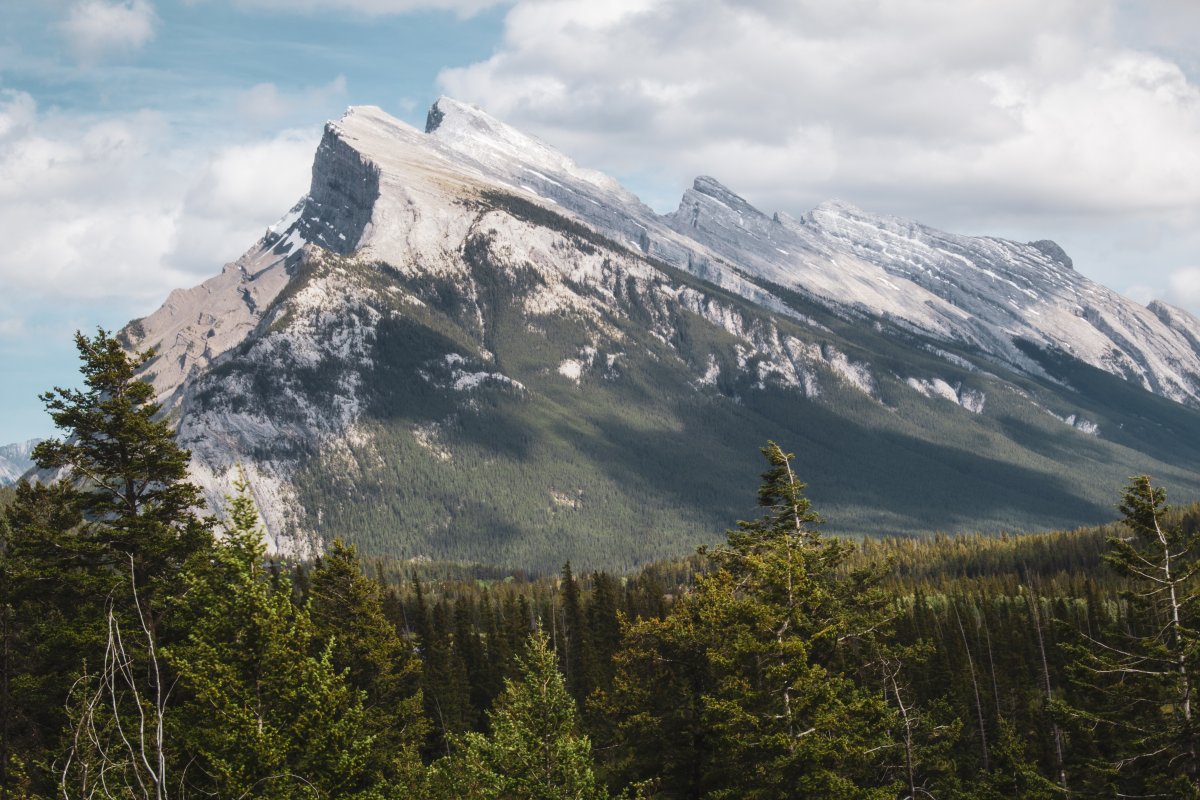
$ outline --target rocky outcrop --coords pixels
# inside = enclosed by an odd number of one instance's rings
[[[297,225],[305,240],[337,253],[345,255],[355,251],[361,244],[380,192],[380,170],[367,155],[357,150],[343,138],[337,124],[330,123],[326,128],[313,164],[311,189]]]

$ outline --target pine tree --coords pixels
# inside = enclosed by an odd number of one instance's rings
[[[101,330],[92,338],[76,334],[84,389],[54,389],[41,397],[64,438],[41,443],[34,451],[35,462],[55,479],[50,485],[22,486],[8,512],[9,531],[5,571],[13,574],[4,591],[22,605],[18,615],[31,634],[41,625],[25,679],[35,684],[22,693],[24,709],[12,708],[13,715],[28,725],[24,733],[43,745],[46,761],[32,769],[31,780],[43,792],[51,759],[79,755],[84,725],[99,739],[88,747],[116,754],[129,738],[116,726],[162,715],[172,676],[163,673],[156,655],[177,633],[165,620],[183,563],[211,546],[210,522],[197,514],[200,491],[187,480],[188,453],[177,445],[153,398],[153,388],[136,376],[154,354],[127,355],[117,340]],[[64,683],[74,687],[74,719],[63,720]],[[156,764],[143,778],[153,783],[166,764]],[[56,770],[59,781],[79,774]],[[107,692],[109,702],[97,702]]]
[[[82,668],[82,655],[99,652],[103,600],[112,585],[107,576],[99,582],[75,560],[61,556],[76,551],[74,532],[80,520],[64,484],[34,485],[21,481],[0,525],[0,612],[3,629],[3,673],[0,677],[0,797],[12,790],[17,779],[14,758],[56,755],[66,747],[59,740],[68,723],[63,702]],[[56,775],[35,763],[26,763],[22,773],[39,794],[53,794]]]
[[[656,797],[700,800],[717,782],[724,753],[720,752],[708,701],[717,691],[718,674],[712,658],[724,645],[721,628],[720,599],[714,594],[694,592],[683,595],[665,618],[649,617],[626,624],[621,647],[614,656],[615,672],[611,689],[597,698],[593,716],[614,726],[615,732],[604,731],[604,769],[610,784],[638,784],[654,787]]]
[[[620,588],[616,580],[605,571],[592,574],[593,594],[587,608],[587,624],[592,666],[592,687],[610,688],[614,672],[613,659],[621,644],[621,632],[618,603]]]
[[[1187,532],[1181,525],[1168,525],[1165,489],[1153,486],[1148,476],[1136,476],[1125,490],[1120,507],[1129,536],[1110,536],[1105,560],[1132,586],[1124,595],[1128,615],[1124,625],[1098,638],[1086,637],[1084,647],[1074,649],[1084,685],[1102,698],[1094,722],[1112,726],[1120,754],[1117,763],[1107,765],[1112,782],[1125,794],[1170,791],[1174,797],[1200,797],[1200,743],[1195,696],[1200,680],[1200,579],[1200,531]]]
[[[334,642],[323,642],[307,608],[292,605],[292,588],[285,574],[274,583],[265,564],[264,538],[254,503],[243,480],[230,502],[225,534],[208,558],[193,558],[183,576],[186,590],[176,610],[188,627],[188,639],[169,649],[169,660],[180,676],[187,703],[174,718],[174,738],[194,760],[184,783],[190,793],[230,797],[285,798],[318,796],[375,797],[388,786],[363,705],[364,693],[355,690],[334,664]]]
[[[589,638],[580,587],[572,572],[569,560],[564,565],[561,575],[563,640],[559,646],[561,663],[569,692],[577,703],[584,703],[593,686],[592,663]]]
[[[376,749],[389,780],[402,787],[413,788],[420,770],[419,749],[430,728],[423,714],[423,698],[420,690],[421,664],[415,652],[415,643],[403,640],[384,613],[382,592],[379,583],[362,574],[354,547],[336,539],[311,574],[308,608],[319,639],[331,648],[333,668],[345,676],[350,687],[365,695],[366,726],[376,741]]]
[[[470,682],[465,661],[455,641],[451,611],[444,599],[436,603],[428,617],[428,623],[417,628],[425,631],[419,638],[421,642],[421,659],[423,667],[422,686],[426,717],[431,722],[431,732],[426,748],[426,755],[448,754],[453,736],[472,729],[476,722],[476,716],[470,702]],[[424,598],[420,595],[420,604],[424,606]]]
[[[727,544],[707,553],[716,570],[698,578],[694,595],[678,603],[662,626],[647,621],[631,629],[627,639],[642,652],[623,658],[615,687],[617,707],[627,714],[624,724],[630,748],[644,748],[651,739],[655,750],[667,753],[691,746],[695,753],[670,757],[668,767],[689,786],[677,796],[776,798],[803,796],[858,798],[891,797],[895,789],[879,778],[873,753],[888,746],[889,713],[874,676],[861,671],[885,626],[885,602],[878,586],[882,573],[875,569],[851,570],[846,563],[853,545],[823,538],[811,525],[819,521],[790,465],[792,457],[772,442],[762,451],[769,464],[758,495],[764,515],[729,532]],[[665,715],[655,719],[619,695],[654,674],[653,692],[668,688],[676,707],[651,706]],[[677,774],[689,764],[700,764],[705,774],[686,776]],[[684,675],[655,675],[683,669]],[[693,650],[681,658],[676,649]]]
[[[600,800],[606,796],[593,774],[590,740],[578,732],[576,708],[556,664],[556,657],[543,633],[538,632],[530,636],[523,655],[518,659],[520,678],[506,681],[504,690],[488,715],[490,734],[469,733],[458,742],[455,754],[436,765],[433,781],[441,797],[480,800]]]
[[[199,517],[194,510],[203,503],[199,489],[187,480],[190,453],[177,445],[167,420],[157,418],[161,407],[153,401],[154,387],[138,378],[139,371],[155,356],[152,350],[129,356],[116,339],[100,328],[92,339],[78,332],[75,337],[85,389],[57,388],[40,396],[55,424],[67,438],[46,440],[34,447],[33,456],[40,470],[53,470],[72,486],[71,500],[89,524],[78,532],[82,541],[102,547],[92,552],[124,575],[129,558],[133,558],[135,582],[150,594],[157,583],[169,582],[190,554],[207,545],[210,522]]]

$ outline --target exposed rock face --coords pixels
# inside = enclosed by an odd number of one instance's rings
[[[706,436],[724,448],[717,410],[745,437],[795,436],[833,465],[835,501],[890,530],[1010,524],[1016,496],[983,513],[966,489],[941,491],[919,524],[877,501],[868,514],[836,493],[864,463],[893,464],[884,480],[1024,493],[1070,472],[1078,509],[1044,524],[1083,522],[1110,488],[1083,484],[1165,463],[1179,481],[1199,484],[1200,438],[1187,430],[1200,404],[1200,321],[1167,305],[1140,306],[1078,274],[1057,244],[959,236],[838,203],[825,203],[799,219],[762,213],[711,177],[698,177],[673,213],[659,216],[611,179],[464,104],[443,97],[432,107],[423,133],[371,107],[357,107],[327,127],[314,161],[311,191],[243,257],[197,288],[173,292],[161,309],[123,331],[131,346],[160,349],[149,375],[193,454],[196,474],[215,506],[228,490],[239,461],[247,469],[276,548],[311,553],[365,504],[382,507],[431,470],[447,480],[497,458],[516,475],[486,500],[447,497],[424,518],[416,513],[417,496],[369,524],[399,531],[425,530],[440,556],[473,557],[470,543],[453,539],[464,525],[492,525],[515,496],[538,506],[511,523],[511,542],[540,537],[548,563],[580,542],[554,526],[617,525],[582,487],[534,486],[519,474],[538,459],[579,462],[611,506],[644,502],[662,473],[640,477],[637,466],[613,464],[630,451],[643,460]],[[727,486],[719,486],[679,502],[698,504],[728,525]],[[712,445],[699,455],[676,454],[700,475],[719,472],[721,456]],[[902,443],[887,454],[847,458],[845,449],[883,440]],[[672,551],[649,549],[644,537],[629,534],[638,558]],[[1138,426],[1156,413],[1169,421],[1150,431]],[[955,465],[961,458],[978,462],[981,478]],[[620,432],[648,420],[656,423],[636,437]],[[394,555],[425,555],[396,544]],[[761,441],[737,441],[748,452]]]
[[[318,149],[314,164],[311,190],[301,216],[297,223],[305,239],[340,254],[347,254],[356,250],[362,241],[380,191],[379,182],[379,168],[364,154],[355,149],[343,139],[336,126],[331,125],[326,130]]]
[[[286,237],[272,228],[260,242],[237,261],[226,265],[220,274],[191,289],[172,291],[162,307],[147,317],[129,324],[121,333],[131,349],[157,348],[157,356],[148,366],[146,376],[158,390],[158,398],[170,412],[175,413],[182,399],[181,393],[188,380],[197,377],[219,357],[246,339],[260,322],[263,313],[286,286],[302,257],[303,240],[295,233],[296,219],[304,206],[303,200],[282,222],[290,226]]]

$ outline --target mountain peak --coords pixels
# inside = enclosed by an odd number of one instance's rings
[[[711,198],[733,210],[744,213],[748,212],[756,214],[762,214],[743,198],[731,190],[713,177],[701,175],[695,178],[693,184],[693,191]]]
[[[855,205],[846,201],[838,199],[830,199],[820,203],[814,208],[812,213],[820,215],[861,218],[878,215],[872,215]]]
[[[1039,251],[1052,260],[1069,269],[1073,269],[1073,261],[1062,248],[1054,241],[1046,239],[1029,242],[1028,244]]]
[[[427,115],[426,133],[448,148],[478,164],[489,174],[506,176],[509,182],[520,185],[531,176],[551,176],[554,181],[580,181],[609,193],[621,195],[626,202],[635,201],[616,181],[603,173],[579,166],[574,160],[536,137],[504,123],[477,107],[443,96],[434,102]]]
[[[448,128],[463,129],[472,129],[476,132],[495,135],[513,131],[507,125],[492,117],[478,107],[461,102],[446,96],[441,96],[431,105],[427,114],[425,130],[427,134],[437,133],[444,123]]]
[[[12,485],[26,472],[34,466],[32,458],[32,449],[44,439],[35,438],[22,442],[14,443],[0,447],[0,486]]]
[[[1066,270],[1034,247],[1000,239],[951,235],[903,218],[870,214],[843,202],[826,203],[800,220],[761,213],[715,178],[703,174],[687,187],[678,211],[659,216],[608,177],[476,108],[444,96],[431,105],[424,132],[372,106],[355,106],[325,129],[306,198],[227,269],[126,328],[132,344],[164,354],[148,374],[194,458],[194,476],[216,508],[244,462],[276,547],[302,555],[316,552],[324,535],[395,531],[378,551],[405,558],[424,556],[544,566],[579,557],[607,567],[657,558],[695,531],[692,517],[675,525],[680,494],[706,480],[696,518],[724,519],[738,501],[727,492],[732,443],[790,436],[818,462],[831,464],[831,485],[847,487],[861,462],[901,479],[894,496],[914,499],[910,506],[885,508],[850,489],[830,502],[900,532],[980,517],[978,498],[998,488],[947,462],[947,450],[998,460],[1005,495],[994,504],[1067,526],[1107,513],[1095,487],[1158,463],[1154,452],[1171,454],[1189,488],[1200,486],[1200,410],[1165,406],[1162,397],[1200,408],[1200,322],[1161,304],[1144,309]],[[623,526],[627,508],[672,530],[650,542],[596,536]],[[920,487],[948,484],[953,502],[931,519]],[[1026,502],[1051,470],[1065,492],[1031,508]],[[466,480],[488,490],[463,507],[447,463]],[[905,440],[905,448],[882,448],[860,432],[876,428]],[[577,419],[585,440],[561,434],[547,419]],[[690,466],[686,473],[643,469],[664,457]],[[649,418],[677,419],[679,425],[637,436]],[[982,520],[991,527],[1013,527],[1006,509]],[[362,497],[371,507],[362,513],[345,499]],[[1077,373],[1089,379],[1078,389],[1064,382]],[[1103,373],[1076,372],[1068,357]],[[504,473],[528,476],[519,481],[490,481]],[[443,536],[445,519],[465,536]],[[1129,381],[1130,391],[1109,392],[1115,381]],[[1138,421],[1164,415],[1161,429]],[[391,466],[414,465],[411,478]]]

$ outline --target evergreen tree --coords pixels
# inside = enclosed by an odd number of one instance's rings
[[[230,504],[225,534],[209,557],[192,559],[184,576],[185,592],[177,609],[189,631],[187,639],[169,650],[169,661],[178,672],[189,701],[174,718],[174,738],[195,763],[186,771],[186,785],[192,793],[225,797],[296,798],[318,796],[375,797],[389,787],[363,707],[364,693],[355,690],[335,666],[333,641],[323,642],[307,609],[292,604],[292,588],[285,574],[275,583],[266,568],[264,539],[256,509],[243,480]]]
[[[593,774],[590,740],[579,732],[575,705],[567,690],[545,635],[539,632],[530,636],[523,655],[518,660],[520,678],[506,681],[505,688],[488,715],[490,734],[469,733],[459,741],[455,753],[435,766],[433,782],[441,797],[479,800],[599,800],[606,796]]]
[[[626,624],[621,648],[616,654],[612,689],[596,699],[594,717],[609,722],[615,729],[603,739],[604,770],[610,785],[636,783],[654,788],[656,797],[699,800],[717,783],[722,759],[709,703],[717,689],[718,674],[712,659],[724,644],[716,595],[694,592],[683,595],[665,618],[649,617]]]
[[[331,648],[333,669],[344,675],[351,688],[364,694],[367,726],[376,743],[377,754],[385,764],[383,768],[391,780],[405,786],[414,786],[420,769],[419,750],[429,728],[423,714],[423,700],[420,689],[421,663],[415,652],[415,643],[403,640],[384,612],[382,592],[378,583],[362,574],[354,547],[335,539],[330,549],[312,572],[309,593],[309,611],[319,639]]]
[[[465,661],[456,644],[451,610],[443,599],[434,606],[427,625],[422,627],[427,631],[421,638],[421,655],[423,667],[422,686],[426,716],[431,723],[431,731],[426,750],[427,755],[437,755],[449,752],[453,736],[470,730],[475,726],[476,718],[470,700],[470,682]]]
[[[619,603],[620,589],[618,582],[607,572],[599,572],[592,575],[592,595],[587,607],[587,624],[592,673],[591,687],[610,688],[613,676],[613,658],[620,646],[621,635]]]
[[[682,720],[688,729],[683,740],[700,749],[689,757],[673,757],[671,764],[704,764],[705,774],[692,777],[683,796],[769,798],[808,796],[856,798],[892,796],[894,789],[879,779],[874,753],[887,746],[889,715],[882,693],[869,687],[874,678],[860,672],[885,625],[885,602],[878,586],[883,574],[875,569],[848,569],[851,544],[823,539],[811,524],[819,521],[790,465],[792,457],[771,442],[762,450],[769,464],[758,497],[766,514],[729,532],[727,544],[708,553],[716,571],[698,578],[694,596],[676,606],[665,625],[634,627],[629,638],[641,648],[648,642],[674,648],[680,645],[700,650],[679,661],[676,653],[649,648],[644,657],[624,659],[615,692],[629,691],[643,674],[685,666],[686,675],[658,677],[653,691],[669,685],[682,704],[658,720],[633,710],[627,698],[618,698],[617,706],[626,712],[625,731],[640,733],[627,741],[630,748],[644,748],[648,736],[663,752],[679,748],[679,742],[665,742]]]
[[[580,587],[573,574],[569,561],[564,564],[561,577],[562,605],[562,641],[559,646],[561,663],[568,691],[577,703],[584,703],[593,686],[591,654],[585,615]]]
[[[43,442],[33,450],[36,464],[56,479],[51,485],[21,486],[7,513],[9,531],[5,548],[5,603],[13,608],[12,634],[36,637],[36,645],[26,652],[28,670],[20,677],[22,706],[9,709],[27,741],[40,743],[42,760],[29,775],[38,791],[46,791],[46,780],[72,780],[80,774],[50,766],[75,755],[74,766],[82,765],[85,727],[95,739],[88,749],[113,754],[128,746],[119,725],[134,724],[140,735],[151,735],[141,722],[147,713],[160,722],[172,678],[162,670],[156,654],[177,634],[164,620],[183,563],[211,546],[210,522],[196,514],[200,491],[187,480],[188,453],[175,443],[167,423],[159,418],[152,387],[136,376],[154,354],[127,355],[118,341],[100,329],[93,338],[76,334],[84,389],[55,389],[41,396],[64,438]],[[64,719],[65,685],[75,687],[74,719]],[[153,784],[166,768],[164,752],[151,769],[143,778]]]
[[[35,446],[33,456],[39,469],[54,471],[70,483],[70,501],[90,524],[78,531],[82,542],[101,546],[90,552],[124,574],[132,557],[135,583],[151,594],[155,585],[170,581],[189,555],[207,545],[210,522],[199,517],[194,510],[203,503],[199,489],[187,480],[190,453],[177,445],[167,420],[157,418],[161,407],[153,401],[154,387],[138,378],[139,371],[154,357],[153,349],[130,356],[116,339],[102,329],[90,338],[78,332],[75,337],[85,389],[57,388],[40,396],[56,426],[67,435],[62,439],[50,439]]]
[[[53,794],[56,776],[48,762],[66,748],[60,738],[68,723],[63,702],[80,672],[84,655],[99,652],[104,598],[112,583],[107,576],[100,582],[76,560],[62,556],[77,551],[73,532],[81,520],[64,483],[34,485],[21,481],[0,525],[0,622],[3,626],[0,696],[0,797],[14,789],[18,758],[23,777],[38,794]]]

